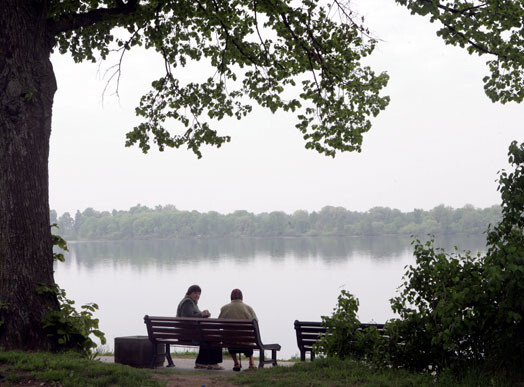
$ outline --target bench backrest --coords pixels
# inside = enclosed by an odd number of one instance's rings
[[[326,334],[326,328],[322,326],[321,322],[315,322],[301,321],[295,320],[294,324],[296,332],[298,348],[302,351],[306,350],[308,351],[312,350],[312,346],[316,343],[321,336]]]
[[[326,334],[327,329],[323,326],[321,322],[299,321],[295,320],[294,324],[296,332],[297,340],[297,345],[301,351],[311,351],[313,346],[318,340],[321,336]],[[359,325],[359,330],[363,330],[370,327],[375,327],[380,334],[384,335],[384,324],[378,324],[364,323]]]
[[[200,322],[200,327],[202,335],[202,340],[213,346],[213,345],[225,347],[258,348],[260,345],[260,339],[256,320],[236,320],[214,319],[206,319]]]
[[[239,320],[208,318],[193,318],[149,316],[145,315],[144,320],[147,327],[149,339],[153,341],[175,344],[186,345],[197,345],[202,342],[214,347],[223,347],[248,348],[253,349],[262,347],[257,320]]]
[[[201,336],[198,325],[197,319],[150,316],[145,315],[144,320],[147,328],[149,340],[167,342],[174,344],[190,344],[201,340]]]

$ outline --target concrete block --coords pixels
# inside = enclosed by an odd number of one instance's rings
[[[114,341],[115,363],[118,363],[128,365],[135,367],[149,367],[152,356],[152,345],[147,336],[128,336],[126,337],[116,337]],[[163,366],[165,359],[165,345],[160,343],[157,347],[157,358],[155,366],[158,367]]]

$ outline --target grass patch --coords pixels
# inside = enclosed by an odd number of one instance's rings
[[[438,379],[430,375],[413,373],[405,370],[381,369],[372,368],[363,363],[349,360],[325,359],[318,359],[311,363],[298,363],[291,367],[276,367],[264,369],[259,369],[253,372],[243,372],[230,379],[231,382],[242,385],[257,386],[294,386],[298,385],[317,386],[339,386],[378,387],[393,386],[397,387],[440,386],[444,387],[459,386],[463,387],[470,386],[488,386],[499,387],[514,386],[515,380],[511,381],[507,378],[496,377],[472,370],[459,378],[451,374],[441,375]]]
[[[230,380],[238,384],[254,386],[294,386],[298,385],[317,386],[419,386],[430,385],[433,381],[430,376],[413,374],[404,371],[380,370],[372,370],[360,362],[322,359],[318,359],[311,363],[298,363],[290,367],[276,367],[256,370],[256,372],[245,372]]]
[[[78,353],[63,353],[55,354],[43,352],[30,353],[18,351],[0,351],[0,386],[4,383],[16,383],[33,380],[64,386],[104,386],[108,385],[129,386],[161,386],[165,384],[153,379],[151,372],[118,364],[108,364],[82,358]]]

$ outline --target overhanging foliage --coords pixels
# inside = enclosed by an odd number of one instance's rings
[[[441,26],[437,33],[446,43],[468,49],[469,54],[487,55],[491,58],[486,62],[490,73],[483,78],[486,95],[494,102],[506,103],[511,101],[522,102],[524,98],[524,32],[523,28],[524,10],[524,2],[520,0],[452,0],[448,1],[436,0],[395,0],[400,4],[407,6],[412,13],[430,17],[431,22],[440,22]]]
[[[78,1],[51,1],[48,24],[55,31],[59,52],[71,54],[76,61],[103,59],[113,50],[119,51],[122,59],[126,51],[136,46],[146,46],[164,57],[166,71],[162,77],[153,81],[151,90],[143,96],[136,112],[144,121],[128,133],[126,146],[137,144],[146,153],[154,142],[160,148],[186,146],[201,158],[201,145],[206,144],[219,147],[230,140],[229,136],[221,135],[211,127],[212,121],[229,117],[242,118],[252,111],[251,100],[274,112],[281,110],[295,112],[298,120],[296,126],[303,134],[307,147],[333,157],[337,151],[361,151],[362,135],[371,128],[370,117],[375,116],[388,105],[389,99],[379,94],[389,81],[387,73],[375,74],[369,67],[361,65],[361,59],[372,52],[376,43],[362,26],[354,22],[351,11],[347,4],[337,1],[326,7],[319,6],[319,1],[305,0],[294,3],[281,0],[199,0],[195,1],[157,0],[123,2],[102,0]],[[209,76],[196,75],[194,80],[183,82],[177,77],[179,69],[203,59],[212,67]],[[114,35],[115,26],[128,33]]]

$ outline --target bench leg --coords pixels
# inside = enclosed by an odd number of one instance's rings
[[[306,359],[306,351],[304,350],[300,350],[300,359],[301,361],[305,361]]]
[[[259,352],[260,356],[259,354],[260,359],[259,364],[259,368],[263,368],[264,367],[265,357],[265,351],[261,349],[260,351],[259,349]]]
[[[313,350],[311,350],[311,360],[312,362],[315,358],[315,354]]]
[[[165,344],[166,350],[166,355],[168,363],[167,367],[175,367],[174,363],[171,356],[170,349],[170,344]]]
[[[277,366],[276,350],[272,350],[272,364],[273,366]]]
[[[153,341],[152,344],[152,358],[150,366],[150,368],[154,369],[155,368],[157,353],[157,346],[156,342]]]

